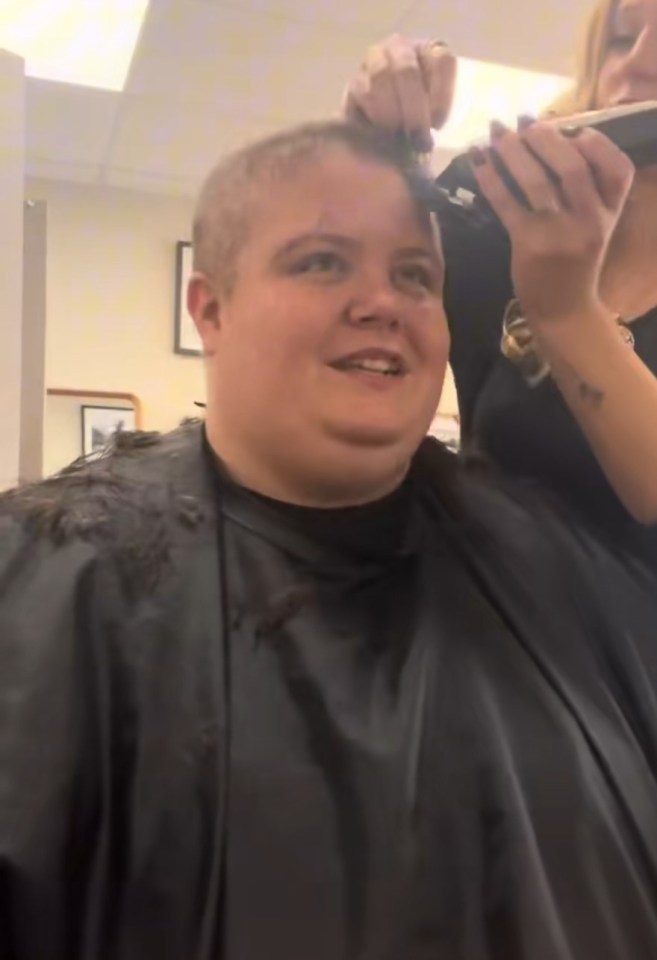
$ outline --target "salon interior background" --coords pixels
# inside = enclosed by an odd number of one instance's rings
[[[439,167],[454,151],[485,131],[486,118],[537,109],[564,85],[572,68],[572,20],[585,16],[589,0],[344,0],[150,0],[0,0],[0,51],[0,92],[0,217],[3,255],[0,265],[0,486],[59,467],[76,452],[43,413],[45,388],[90,389],[133,393],[141,399],[146,429],[167,429],[196,411],[192,402],[203,395],[202,360],[173,352],[174,252],[176,241],[188,238],[192,198],[202,176],[219,155],[249,139],[286,125],[336,112],[342,89],[369,45],[395,31],[413,37],[445,38],[464,59],[455,113],[434,160]],[[453,390],[447,389],[442,406],[449,413],[457,409]]]

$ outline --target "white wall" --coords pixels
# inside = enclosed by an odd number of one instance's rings
[[[175,289],[175,243],[189,238],[192,202],[119,190],[44,181],[29,181],[26,192],[27,197],[48,202],[47,330],[46,383],[49,388],[114,391],[135,394],[142,400],[144,429],[169,429],[197,411],[192,402],[204,396],[203,360],[173,353],[173,324]]]
[[[47,205],[43,202],[30,201],[24,204],[23,230],[22,297],[21,416],[19,481],[24,482],[38,481],[43,475],[43,460],[45,433],[45,388],[47,285]]]
[[[0,259],[0,490],[16,483],[19,477],[21,409],[22,307],[23,263],[23,180],[25,141],[24,114],[24,65],[22,59],[0,49],[0,232],[2,255]]]

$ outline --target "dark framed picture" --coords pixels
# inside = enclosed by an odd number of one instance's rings
[[[102,450],[112,439],[116,433],[123,431],[128,432],[136,429],[135,411],[133,407],[121,407],[86,405],[81,405],[82,452],[85,456]]]
[[[183,240],[176,244],[176,269],[175,300],[174,333],[174,351],[179,354],[191,356],[201,356],[203,351],[201,341],[193,321],[187,310],[186,301],[186,293],[189,279],[192,272],[192,244]]]

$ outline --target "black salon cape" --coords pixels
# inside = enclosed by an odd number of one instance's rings
[[[457,498],[430,479],[446,454],[427,441],[414,464],[414,515],[400,549],[384,560],[352,557],[314,541],[225,480],[217,493],[198,425],[187,425],[165,438],[135,436],[115,454],[44,485],[0,500],[0,957],[4,960],[585,960],[654,960],[657,956],[657,710],[654,685],[657,636],[645,587],[545,514],[536,514],[475,478],[462,480]]]

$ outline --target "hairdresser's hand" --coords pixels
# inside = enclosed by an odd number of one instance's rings
[[[359,122],[365,122],[394,131],[403,131],[416,149],[429,152],[432,148],[431,128],[439,129],[447,119],[452,103],[456,70],[456,58],[443,44],[436,42],[416,42],[394,36],[384,42],[370,48],[359,71],[349,84],[344,96],[343,112],[348,120]]]
[[[490,150],[472,152],[473,169],[483,192],[510,235],[512,246],[512,271],[516,293],[529,323],[538,324],[564,319],[570,321],[600,311],[599,283],[606,252],[631,187],[634,170],[632,163],[610,140],[598,132],[586,129],[575,136],[566,136],[547,122],[526,126],[516,134],[494,123]],[[496,170],[491,158],[498,155],[524,193],[527,205],[515,199]]]

